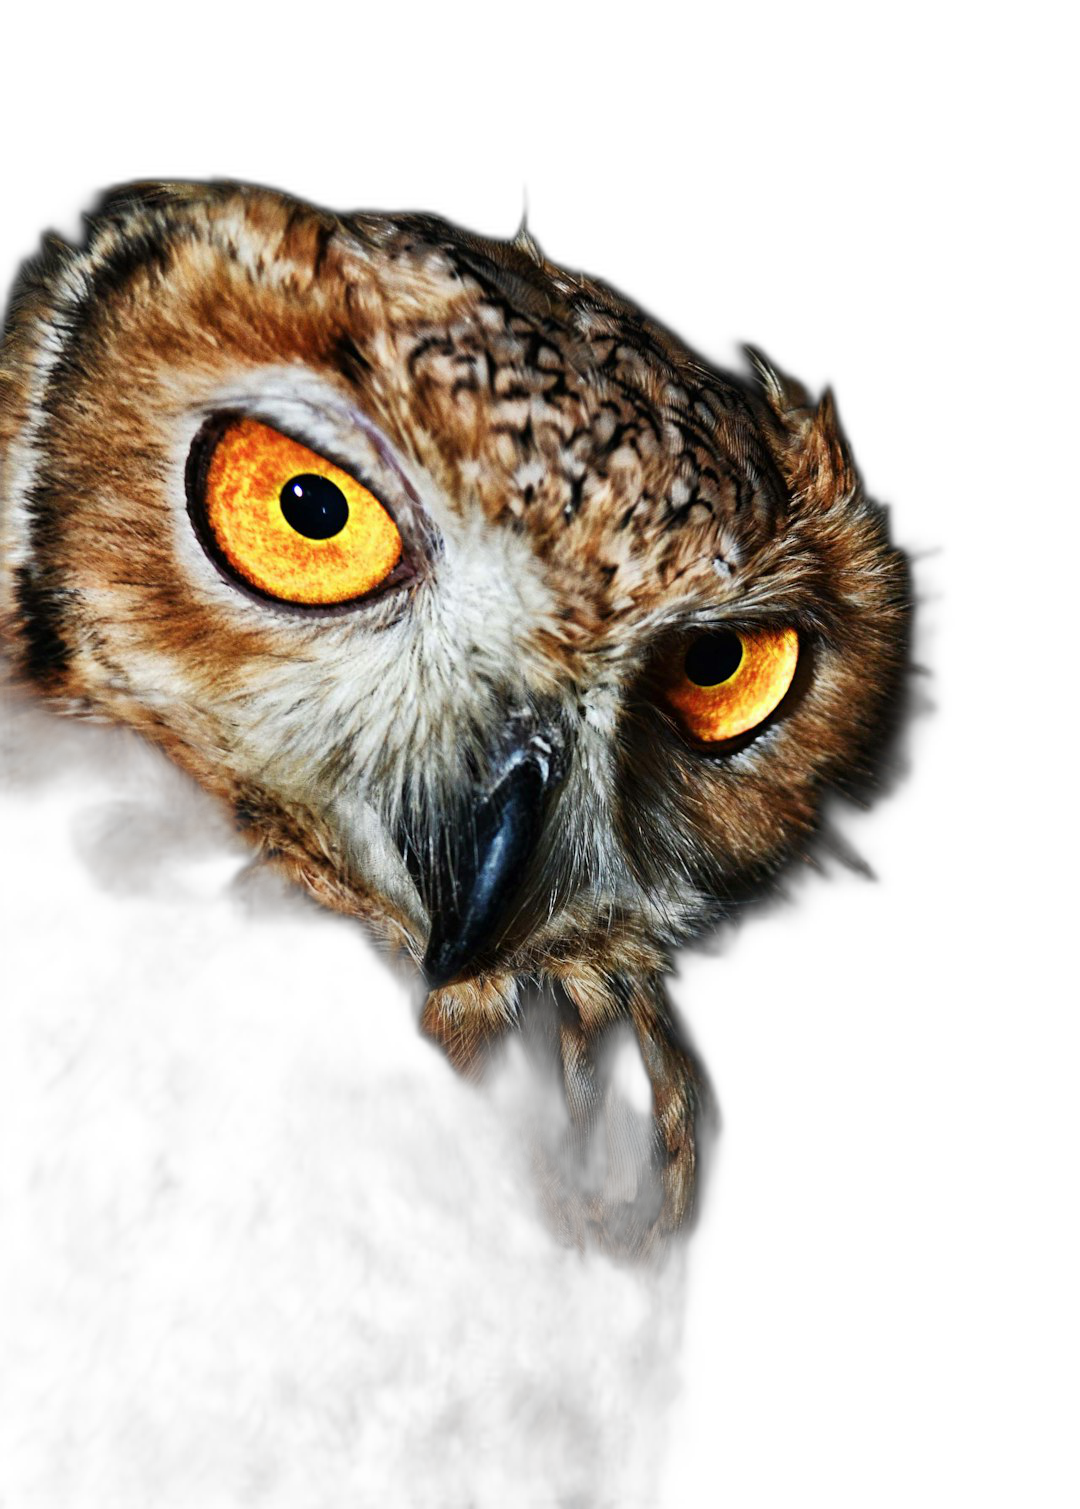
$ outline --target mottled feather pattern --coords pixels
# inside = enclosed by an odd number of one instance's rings
[[[3,634],[18,675],[61,709],[133,725],[225,803],[258,850],[331,908],[362,919],[384,943],[422,960],[436,903],[416,877],[470,826],[478,792],[493,784],[507,727],[525,740],[558,730],[560,782],[501,932],[467,975],[431,992],[422,1021],[462,1070],[475,1071],[538,982],[556,990],[569,1109],[581,1140],[591,1136],[597,1045],[614,1023],[631,1020],[653,1088],[656,1131],[655,1197],[628,1214],[597,1193],[579,1193],[570,1227],[616,1246],[644,1250],[691,1215],[704,1078],[674,1021],[663,984],[675,947],[707,930],[808,843],[827,788],[860,789],[872,775],[899,703],[911,601],[905,559],[889,542],[884,511],[864,494],[829,393],[817,404],[755,352],[746,378],[715,370],[607,286],[550,264],[529,235],[492,243],[427,215],[335,215],[261,188],[162,184],[123,189],[102,202],[79,249],[53,239],[23,273],[9,312],[0,373]],[[189,519],[191,447],[210,418],[244,413],[295,437],[368,485],[392,514],[411,565],[406,579],[358,604],[309,611],[257,600],[207,559]],[[720,625],[749,632],[766,623],[797,628],[801,649],[796,679],[776,714],[737,746],[710,754],[685,739],[655,688],[685,636]]]

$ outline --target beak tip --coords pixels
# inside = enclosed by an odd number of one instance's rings
[[[455,982],[467,957],[460,947],[456,947],[453,938],[439,937],[433,932],[421,964],[422,976],[429,991],[439,990]]]

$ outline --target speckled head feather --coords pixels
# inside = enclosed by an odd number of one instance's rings
[[[570,1115],[584,1136],[598,1107],[592,1068],[598,1036],[624,1017],[635,1026],[653,1088],[657,1130],[656,1205],[638,1205],[621,1238],[637,1246],[685,1222],[692,1204],[701,1076],[677,1031],[661,983],[676,946],[715,925],[729,903],[766,880],[811,837],[824,790],[865,780],[900,692],[910,601],[904,558],[889,544],[883,511],[864,495],[828,394],[817,406],[755,354],[753,380],[715,371],[605,285],[549,264],[529,236],[491,243],[427,215],[334,215],[261,188],[163,184],[119,191],[90,219],[83,249],[53,241],[23,271],[10,309],[0,372],[3,632],[18,673],[63,709],[133,725],[230,806],[254,844],[328,906],[365,920],[381,938],[429,966],[424,1024],[464,1069],[516,1018],[521,981],[543,979],[557,988]],[[293,442],[369,489],[401,538],[393,570],[362,597],[306,605],[276,598],[217,551],[202,497],[217,436],[242,418]],[[746,668],[757,644],[798,643],[797,666],[764,716],[733,738],[703,739],[670,693],[695,644],[727,644]],[[602,1194],[581,1209],[608,1236],[618,1223]],[[690,677],[691,700],[730,697],[723,687]]]

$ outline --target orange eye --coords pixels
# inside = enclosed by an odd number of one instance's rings
[[[312,605],[336,604],[363,596],[385,581],[401,559],[402,543],[396,524],[374,494],[347,473],[304,446],[253,418],[240,418],[229,422],[219,435],[206,467],[201,504],[213,548],[238,576],[261,592],[287,602]]]
[[[794,629],[746,631],[718,630],[699,635],[685,647],[662,691],[690,735],[701,742],[716,743],[750,732],[776,709],[792,683],[798,656],[798,636]]]

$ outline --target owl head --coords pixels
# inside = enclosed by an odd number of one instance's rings
[[[79,249],[54,240],[22,272],[9,313],[0,373],[3,634],[18,674],[62,708],[133,726],[227,804],[253,843],[326,905],[359,919],[418,963],[430,990],[423,1023],[464,1067],[515,1017],[522,981],[552,981],[564,1002],[563,1053],[572,1115],[589,1117],[591,1045],[614,1020],[630,1017],[653,1085],[660,1195],[652,1225],[678,1226],[691,1206],[699,1076],[660,985],[676,946],[704,931],[808,842],[824,791],[865,780],[896,702],[905,660],[909,591],[904,559],[889,543],[883,510],[865,496],[828,395],[817,405],[755,355],[752,380],[715,371],[607,286],[551,265],[525,233],[510,243],[485,241],[426,215],[331,214],[261,188],[166,184],[119,191],[100,206]]]

